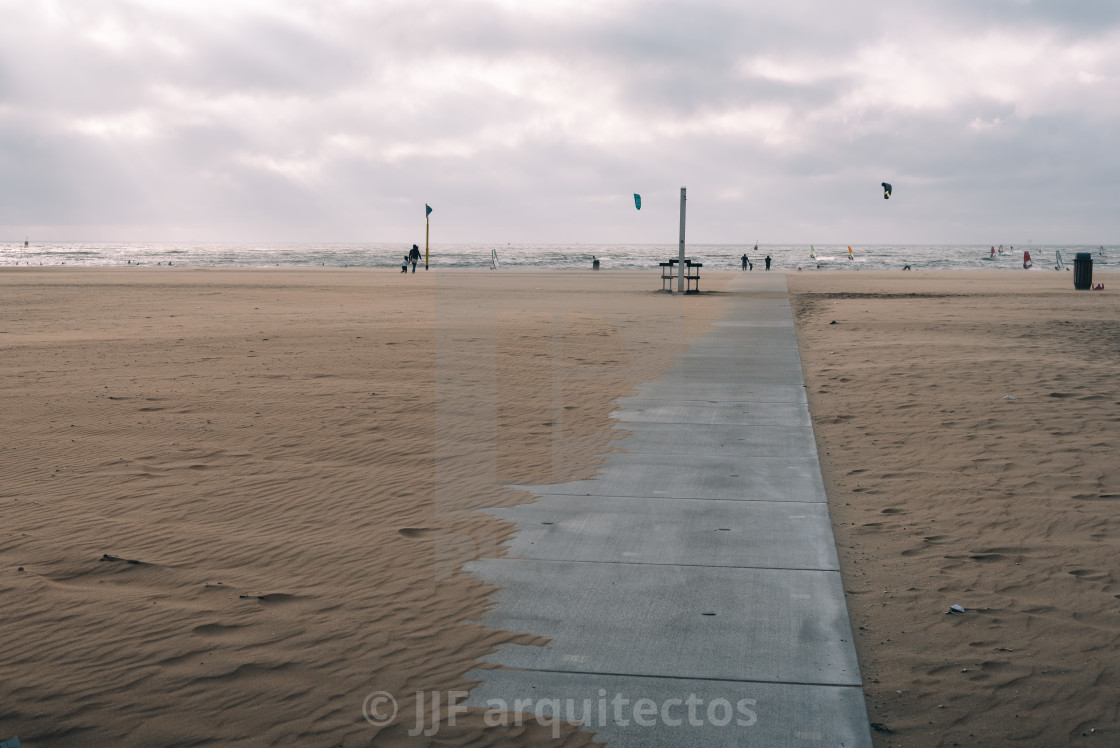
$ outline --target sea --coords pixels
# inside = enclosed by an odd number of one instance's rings
[[[0,242],[0,266],[80,266],[84,267],[161,266],[204,268],[272,267],[293,268],[327,267],[374,268],[398,267],[411,245],[382,243],[287,244],[283,243],[128,243],[40,242]],[[1120,263],[1120,245],[1003,245],[1003,253],[991,258],[991,245],[853,245],[850,258],[847,245],[814,245],[816,259],[812,258],[810,245],[770,244],[687,244],[685,256],[712,270],[740,270],[741,256],[746,253],[757,271],[765,268],[765,256],[771,256],[773,269],[840,270],[844,271],[902,269],[907,265],[914,270],[980,270],[1023,269],[1023,251],[1029,252],[1035,269],[1053,269],[1059,253],[1069,268],[1078,253],[1090,253],[1095,266],[1109,268]],[[429,248],[429,263],[433,269],[488,270],[496,253],[500,269],[589,269],[597,257],[602,269],[657,269],[658,263],[679,257],[677,244],[438,244]]]

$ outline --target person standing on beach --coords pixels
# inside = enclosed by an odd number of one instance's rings
[[[409,253],[408,258],[411,263],[412,267],[412,272],[415,273],[417,264],[420,258],[420,253],[417,245],[415,243]]]
[[[748,256],[744,253],[741,259],[741,266],[742,270],[747,270],[750,264]]]
[[[769,271],[771,266],[771,258],[768,254],[765,259],[765,262],[766,270]]]
[[[406,254],[403,258],[402,264],[402,268],[401,273],[408,273],[409,260],[409,255]]]

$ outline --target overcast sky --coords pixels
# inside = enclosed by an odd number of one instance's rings
[[[0,239],[123,241],[423,241],[425,202],[432,204],[433,242],[676,243],[680,186],[688,186],[688,240],[697,243],[1120,243],[1120,3],[1115,0],[1032,0],[732,1],[368,0],[364,2],[240,0],[0,0]],[[883,180],[896,188],[891,201],[882,199]]]

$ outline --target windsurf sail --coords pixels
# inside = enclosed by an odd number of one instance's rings
[[[815,248],[812,244],[811,247],[811,259],[816,260],[817,256],[815,252]]]
[[[499,269],[500,266],[497,254],[496,249],[492,249],[492,256],[491,269],[494,270]]]
[[[1023,264],[1024,269],[1029,269],[1033,264],[1030,256],[1029,251],[1024,251]]]
[[[994,259],[996,255],[996,251],[994,246],[991,246],[990,258]]]
[[[1056,250],[1056,266],[1055,266],[1057,270],[1063,270],[1065,267],[1063,259],[1060,250]]]
[[[848,248],[849,254],[849,259],[854,261],[854,257],[851,246],[849,244]]]

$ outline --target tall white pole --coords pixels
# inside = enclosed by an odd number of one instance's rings
[[[685,236],[686,214],[686,187],[681,187],[680,208],[679,260],[678,265],[679,270],[678,281],[678,292],[684,293],[685,287]]]

